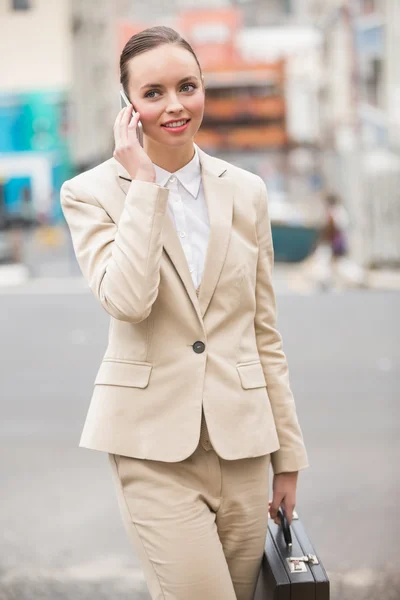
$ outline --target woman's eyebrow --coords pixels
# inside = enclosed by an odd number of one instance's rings
[[[149,87],[156,87],[160,88],[164,87],[162,84],[158,83],[148,83],[141,86],[140,89],[143,89]],[[197,79],[197,77],[193,76],[189,76],[185,77],[178,82],[178,85],[190,80]]]

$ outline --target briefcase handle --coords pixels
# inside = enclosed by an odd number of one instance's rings
[[[290,549],[292,546],[292,539],[290,527],[286,514],[283,508],[280,506],[278,509],[278,513],[277,513],[280,518],[283,535],[286,544]]]

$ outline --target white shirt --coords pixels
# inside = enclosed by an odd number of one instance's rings
[[[156,171],[156,183],[169,189],[168,211],[173,221],[185,255],[195,288],[199,286],[203,273],[210,228],[201,174],[201,166],[196,145],[194,145],[195,154],[192,160],[178,171],[171,173],[153,163]]]

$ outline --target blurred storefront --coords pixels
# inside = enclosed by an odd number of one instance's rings
[[[112,126],[119,106],[118,95],[118,76],[116,16],[115,6],[107,0],[58,0],[52,3],[47,0],[27,0],[23,2],[0,2],[0,21],[3,34],[0,39],[0,51],[4,64],[0,86],[0,176],[4,209],[12,217],[20,212],[22,198],[30,197],[34,214],[39,222],[56,223],[63,220],[59,199],[59,191],[62,183],[71,176],[109,158],[113,149],[113,137]],[[16,52],[15,39],[23,40],[24,51]]]
[[[66,108],[66,93],[45,91],[0,95],[0,165],[3,181],[5,209],[11,219],[21,212],[24,195],[31,198],[33,211],[39,222],[52,222],[58,220],[61,215],[57,194],[63,182],[69,176],[71,164],[68,146]]]
[[[0,92],[0,177],[2,189],[2,199],[3,227],[17,219],[29,208],[33,219],[39,222],[54,222],[60,219],[61,213],[58,198],[58,192],[62,182],[70,175],[71,159],[68,147],[68,128],[67,107],[70,72],[68,61],[68,2],[62,0],[55,5],[44,0],[32,2],[13,2],[0,4],[0,19],[2,34],[0,41],[0,52],[3,62]],[[15,40],[23,41],[24,52],[16,52]],[[40,30],[40,44],[37,36]]]

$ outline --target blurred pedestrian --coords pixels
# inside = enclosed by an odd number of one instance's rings
[[[291,522],[296,496],[298,472],[309,464],[289,382],[287,361],[276,325],[276,306],[272,282],[273,250],[265,184],[259,177],[202,151],[193,141],[203,119],[205,88],[201,67],[191,46],[169,27],[153,27],[134,35],[126,44],[120,57],[121,85],[131,103],[120,111],[114,124],[115,148],[114,157],[64,183],[61,192],[62,208],[71,233],[77,260],[91,289],[111,318],[108,345],[95,380],[95,387],[80,442],[83,447],[108,452],[122,517],[140,560],[152,599],[199,600],[252,600],[263,555],[268,520],[270,463],[274,472],[270,517],[277,521],[277,510],[281,504]],[[143,147],[137,136],[140,119],[143,130]]]
[[[316,253],[318,267],[314,267],[314,273],[318,273],[318,280],[322,288],[335,287],[344,285],[349,286],[364,286],[366,276],[364,270],[349,257],[349,249],[350,217],[339,196],[333,193],[328,193],[326,197],[326,226],[323,228],[320,243]]]
[[[347,233],[349,225],[349,217],[345,208],[337,195],[330,192],[327,196],[327,223],[325,232],[326,238],[330,245],[332,253],[332,260],[334,261],[339,257],[346,256],[348,252]]]

